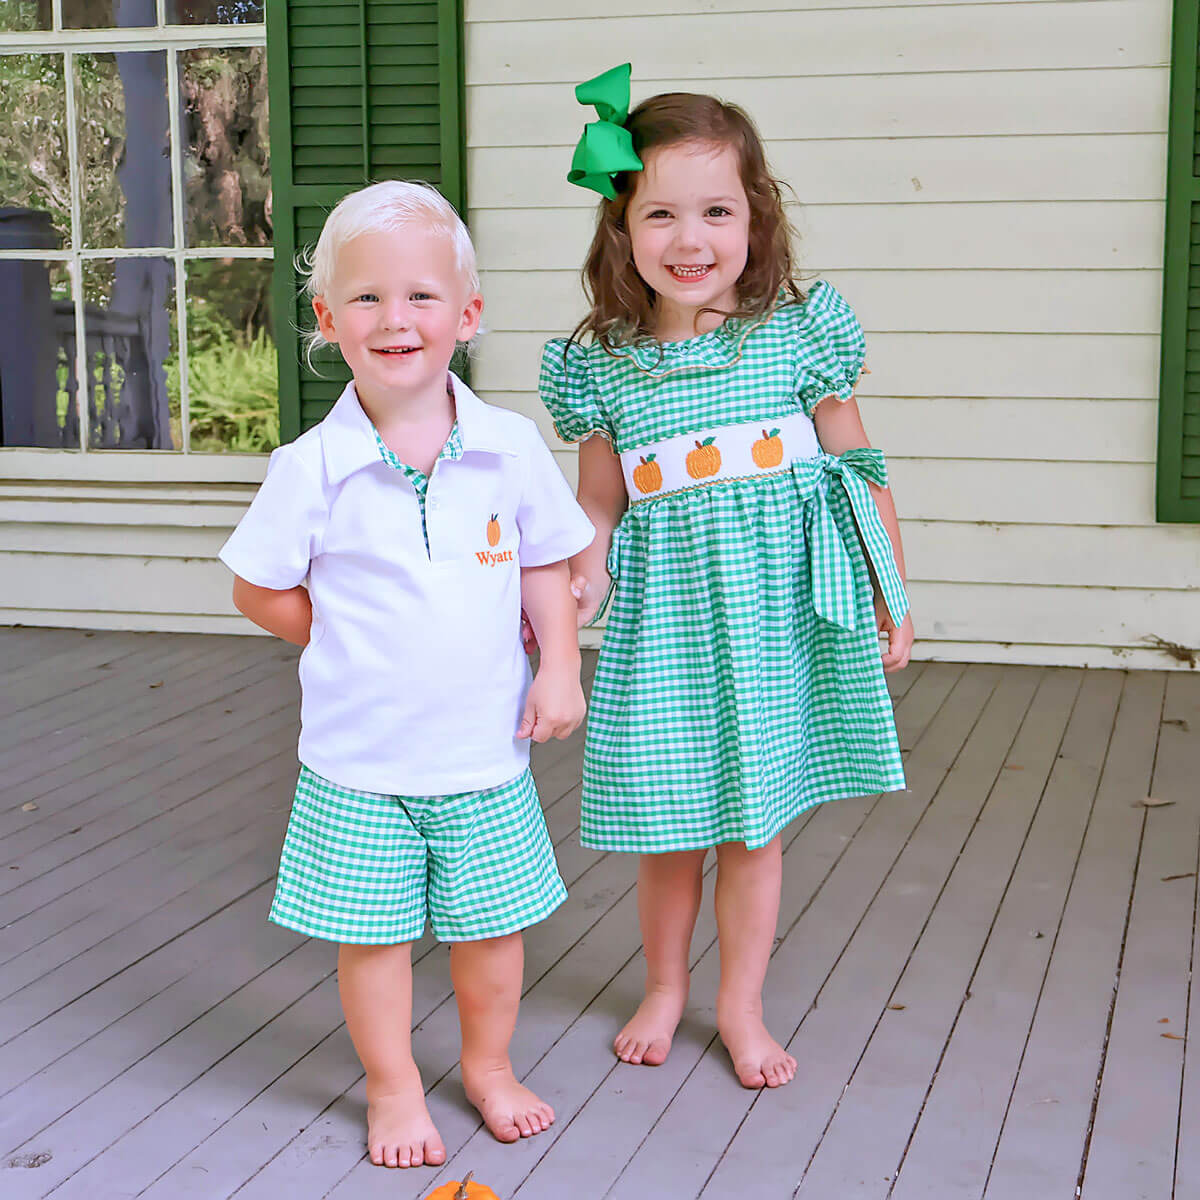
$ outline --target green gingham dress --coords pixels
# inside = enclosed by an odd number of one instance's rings
[[[615,587],[591,697],[584,765],[580,840],[590,848],[647,853],[697,849],[732,840],[761,848],[802,811],[824,800],[904,789],[904,775],[876,629],[871,579],[847,493],[840,485],[823,492],[832,523],[814,521],[798,461],[789,472],[692,488],[631,505],[615,531],[608,563]],[[674,343],[638,342],[614,350],[553,339],[544,350],[540,391],[561,438],[572,443],[600,434],[620,453],[707,428],[809,413],[827,396],[849,401],[862,368],[866,340],[852,309],[829,283],[817,283],[802,304],[781,305],[762,323],[727,322],[710,333]],[[853,569],[834,602],[850,613],[843,625],[824,619],[814,608],[814,587],[834,536],[840,536]],[[837,475],[840,461],[823,456]]]

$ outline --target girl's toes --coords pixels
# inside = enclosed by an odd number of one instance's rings
[[[516,1120],[516,1125],[521,1137],[527,1137],[532,1136],[534,1130],[527,1114],[521,1113]]]
[[[421,1166],[424,1162],[424,1149],[423,1144],[417,1144],[409,1146],[408,1157],[408,1164],[411,1166]]]
[[[446,1156],[444,1147],[440,1145],[426,1146],[424,1155],[425,1161],[428,1165],[434,1166],[443,1164]]]

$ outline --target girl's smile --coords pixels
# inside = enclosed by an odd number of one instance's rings
[[[684,339],[716,327],[737,305],[737,283],[747,263],[750,207],[740,176],[736,151],[729,145],[718,147],[686,141],[649,150],[626,214],[632,253],[637,272],[656,294],[656,337],[664,341]]]

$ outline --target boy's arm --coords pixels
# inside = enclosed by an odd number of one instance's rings
[[[263,629],[296,645],[305,646],[309,642],[312,616],[311,602],[307,589],[301,585],[285,590],[276,590],[255,585],[235,574],[233,589],[233,602],[238,611]]]
[[[521,569],[522,604],[540,648],[539,668],[529,692],[517,736],[543,742],[552,737],[565,738],[577,728],[585,715],[586,707],[580,682],[580,658],[576,620],[576,604],[570,590],[570,577],[567,562],[561,561]]]

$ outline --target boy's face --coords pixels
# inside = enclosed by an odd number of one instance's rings
[[[450,237],[416,225],[392,232],[362,234],[340,247],[334,278],[326,293],[313,299],[313,306],[322,335],[331,343],[336,343],[352,372],[360,397],[376,402],[444,393],[446,373],[457,342],[470,340],[478,328],[483,302],[478,294],[471,291],[456,262]]]

